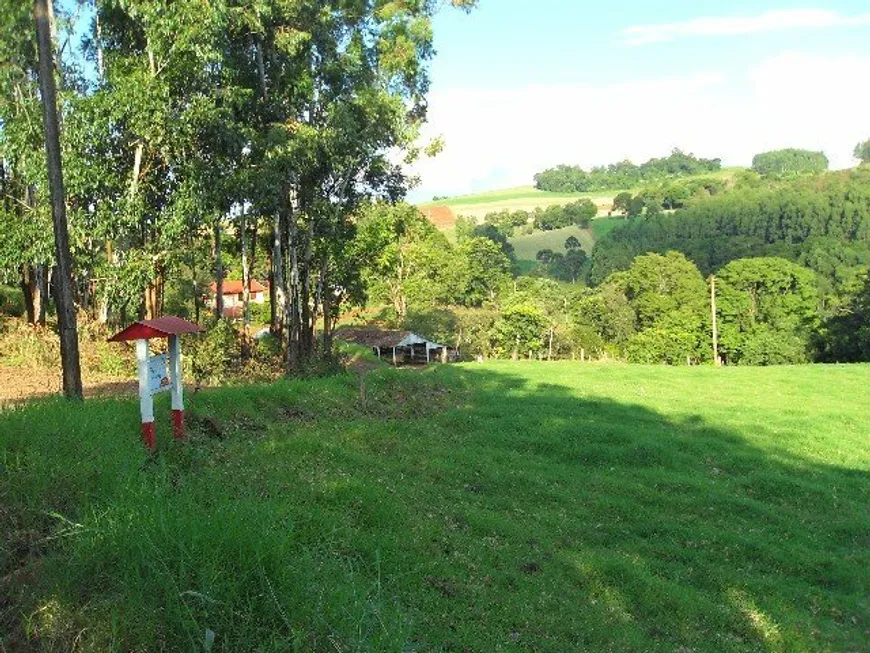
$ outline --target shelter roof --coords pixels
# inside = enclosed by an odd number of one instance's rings
[[[160,318],[135,322],[108,339],[109,343],[142,339],[161,338],[177,335],[202,332],[202,328],[196,324],[175,316],[166,316]]]

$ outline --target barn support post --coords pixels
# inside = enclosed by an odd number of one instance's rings
[[[430,350],[428,342],[426,345],[426,359],[428,365],[430,362]]]
[[[173,427],[173,435],[175,439],[180,440],[184,438],[184,423],[182,377],[182,365],[179,338],[176,334],[168,337],[168,347],[170,371],[171,389],[171,407]]]
[[[396,347],[392,347],[392,357],[393,365],[397,367],[397,364]]]
[[[156,433],[154,424],[153,399],[149,390],[148,367],[149,339],[137,339],[136,344],[136,349],[138,368],[139,394],[140,404],[141,430],[142,439],[149,452],[156,451]]]

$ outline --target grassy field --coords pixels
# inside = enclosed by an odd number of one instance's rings
[[[486,192],[478,194],[445,199],[420,205],[421,210],[433,206],[449,206],[455,215],[470,216],[481,220],[489,213],[505,209],[512,210],[534,211],[537,207],[545,208],[552,205],[562,205],[583,198],[589,198],[599,206],[600,214],[605,214],[612,204],[613,197],[620,192],[602,191],[590,193],[552,193],[538,190],[532,186]]]
[[[363,406],[355,376],[206,391],[188,397],[192,437],[181,445],[163,441],[158,456],[148,460],[136,439],[138,414],[135,402],[103,399],[77,405],[45,400],[0,416],[0,650],[427,651],[865,651],[870,629],[870,458],[868,439],[870,366],[818,366],[767,368],[680,368],[564,363],[501,362],[416,370],[377,370],[368,375]],[[169,414],[162,396],[157,414]]]
[[[587,254],[591,252],[595,242],[613,229],[625,223],[623,218],[598,218],[593,221],[590,229],[582,229],[575,226],[549,231],[537,231],[527,235],[519,235],[511,238],[510,242],[514,247],[517,258],[521,265],[533,265],[538,251],[548,248],[556,252],[564,253],[564,244],[566,239],[572,235],[578,238]]]
[[[436,201],[420,204],[421,209],[436,206],[449,206],[455,215],[471,216],[481,219],[487,214],[505,209],[531,211],[538,207],[546,208],[551,205],[562,205],[581,198],[589,198],[599,206],[599,215],[605,215],[612,205],[612,200],[621,190],[598,191],[583,193],[553,193],[539,190],[532,186],[523,186],[443,199]],[[742,167],[729,167],[716,172],[700,176],[708,178],[731,179]],[[636,193],[641,187],[623,189],[629,192]]]

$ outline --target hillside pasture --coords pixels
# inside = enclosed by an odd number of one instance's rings
[[[138,407],[134,400],[42,401],[0,415],[0,650],[378,650],[858,651],[865,648],[870,627],[870,453],[867,446],[868,365],[761,368],[671,367],[532,362],[438,366],[425,371],[375,370],[366,378],[366,402],[361,403],[357,376],[202,391],[189,397],[190,438],[181,444],[162,439],[158,456],[149,460],[138,441]],[[157,404],[160,437],[170,432],[166,397]]]
[[[592,221],[590,228],[586,229],[574,226],[548,231],[536,231],[531,234],[515,236],[508,241],[514,246],[516,256],[521,266],[521,270],[527,271],[530,265],[534,265],[536,255],[538,251],[549,248],[556,252],[564,253],[564,242],[571,236],[577,237],[587,254],[591,252],[595,241],[626,222],[621,218],[598,218]]]
[[[616,193],[607,192],[566,194],[544,192],[529,186],[440,200],[436,203],[428,203],[419,205],[424,214],[430,210],[442,211],[447,207],[456,215],[473,217],[480,221],[489,213],[505,210],[520,210],[532,212],[538,207],[559,206],[584,198],[590,198],[598,207],[600,215],[605,215],[612,209],[612,201]],[[439,222],[434,223],[440,227]]]
[[[531,212],[538,207],[544,208],[555,205],[563,205],[584,198],[591,199],[599,208],[599,217],[606,216],[612,209],[613,198],[621,192],[630,192],[634,194],[641,190],[643,186],[633,188],[579,193],[555,193],[538,190],[533,186],[522,186],[447,198],[418,205],[423,210],[444,207],[450,208],[455,216],[464,215],[481,220],[489,213],[505,210],[522,210]],[[716,172],[700,175],[699,177],[727,180],[733,179],[736,174],[745,169],[740,167],[728,167]],[[687,181],[694,177],[681,177],[674,180]],[[434,222],[442,229],[440,222]],[[445,223],[444,227],[451,226]]]

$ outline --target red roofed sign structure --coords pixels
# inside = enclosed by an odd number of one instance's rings
[[[167,316],[151,320],[147,320],[136,322],[109,338],[108,342],[116,342],[155,338],[162,338],[177,335],[202,332],[202,328],[196,324],[175,316]]]
[[[204,331],[199,325],[175,316],[168,316],[157,319],[135,322],[110,338],[110,342],[136,341],[142,438],[149,451],[156,451],[156,436],[153,411],[153,395],[166,390],[170,390],[174,437],[181,440],[184,436],[182,374],[180,343],[177,336]],[[168,338],[168,353],[150,356],[149,341],[153,338]]]

